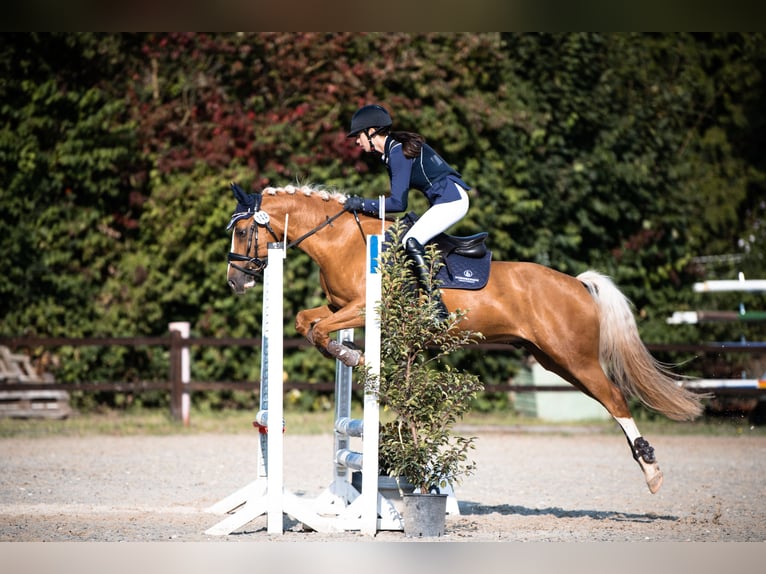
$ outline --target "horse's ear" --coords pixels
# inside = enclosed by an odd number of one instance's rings
[[[254,202],[253,198],[246,194],[238,184],[234,182],[230,182],[230,186],[234,195],[238,202],[243,205],[248,207],[253,206]]]

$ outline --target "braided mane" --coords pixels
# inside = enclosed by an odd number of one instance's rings
[[[324,201],[334,200],[341,204],[345,203],[348,196],[344,193],[334,189],[329,189],[319,186],[311,184],[306,184],[298,186],[288,185],[284,187],[277,188],[273,187],[267,187],[262,190],[261,194],[275,195],[282,193],[293,195],[300,194],[309,197],[313,196],[318,197]]]

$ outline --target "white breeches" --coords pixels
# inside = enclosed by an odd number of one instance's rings
[[[469,198],[467,192],[460,185],[455,184],[462,199],[446,203],[436,204],[429,208],[408,231],[403,238],[402,242],[404,243],[411,237],[415,238],[421,245],[425,246],[427,242],[440,233],[442,233],[465,216],[468,210],[469,204]]]

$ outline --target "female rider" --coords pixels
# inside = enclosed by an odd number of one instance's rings
[[[409,132],[391,131],[392,119],[387,110],[379,105],[367,105],[362,107],[353,115],[348,138],[356,138],[356,143],[365,153],[379,153],[388,170],[391,184],[391,193],[385,200],[385,211],[395,213],[407,210],[409,190],[414,188],[422,192],[427,199],[430,207],[407,232],[403,239],[406,254],[415,264],[420,289],[436,301],[440,319],[447,319],[448,313],[437,290],[432,291],[427,287],[431,284],[424,258],[424,247],[427,242],[463,218],[467,212],[469,204],[468,192],[470,188],[461,178],[459,173],[450,166],[428,145],[420,134]],[[379,201],[351,195],[346,202],[346,208],[350,211],[359,211],[373,215],[379,215]]]

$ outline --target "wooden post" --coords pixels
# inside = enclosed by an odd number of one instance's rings
[[[181,333],[173,329],[170,333],[171,340],[170,347],[170,372],[171,394],[170,405],[171,417],[177,420],[181,420],[182,375],[181,377],[182,365],[181,351],[182,349]]]
[[[183,322],[169,322],[169,329],[172,335],[171,346],[171,373],[172,389],[171,410],[175,419],[181,420],[184,426],[190,426],[190,413],[191,399],[188,387],[190,380],[190,350],[185,341],[190,335],[190,323]]]

